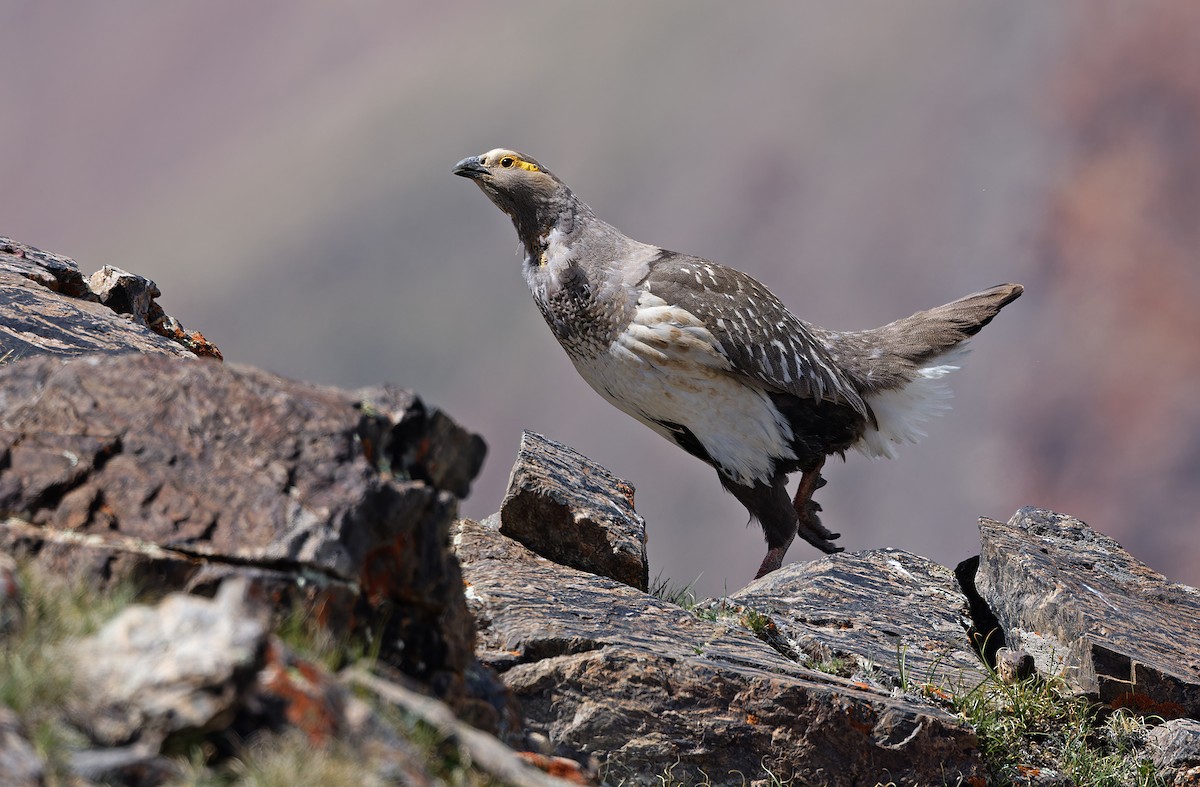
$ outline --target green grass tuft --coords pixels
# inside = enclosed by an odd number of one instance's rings
[[[1046,679],[1036,676],[1016,684],[1004,684],[994,674],[972,690],[956,694],[925,685],[916,688],[961,716],[975,729],[991,784],[1019,783],[1030,770],[1055,770],[1071,778],[1078,787],[1159,787],[1165,783],[1158,779],[1143,746],[1151,721],[1121,708],[1101,717],[1102,708],[1073,693],[1061,677]]]

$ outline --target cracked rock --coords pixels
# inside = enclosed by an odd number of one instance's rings
[[[483,457],[483,442],[410,393],[389,386],[358,394],[289,380],[252,368],[156,355],[123,355],[74,358],[35,357],[0,366],[0,550],[33,559],[55,574],[85,574],[96,585],[127,577],[160,588],[211,591],[230,576],[245,578],[284,614],[291,605],[305,605],[322,624],[341,633],[371,625],[381,637],[380,656],[409,675],[428,682],[452,703],[463,696],[466,671],[473,660],[473,626],[461,593],[461,574],[448,546],[448,529]]]
[[[160,294],[154,282],[107,265],[87,280],[72,259],[50,253],[0,236],[0,356],[10,353],[10,360],[44,355],[75,356],[91,353],[123,354],[132,352],[220,358],[220,351],[199,333],[187,333],[175,319],[165,314],[155,299]]]
[[[1076,518],[1040,509],[1023,508],[1007,524],[984,518],[980,524],[982,551],[975,584],[1005,630],[1009,646],[1031,653],[1041,674],[1063,674],[1081,690],[1114,707],[1125,707],[1166,718],[1200,716],[1200,590],[1170,582],[1132,557],[1116,541],[1093,530]]]

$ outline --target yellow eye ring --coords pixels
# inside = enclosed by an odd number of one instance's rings
[[[501,167],[506,168],[511,168],[515,163],[513,157],[503,157],[500,162]]]

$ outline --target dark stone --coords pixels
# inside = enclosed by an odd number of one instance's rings
[[[1033,654],[1042,675],[1063,674],[1083,691],[1114,707],[1127,707],[1165,717],[1200,716],[1200,590],[1170,582],[1129,555],[1117,542],[1095,531],[1077,519],[1041,509],[1027,508],[1019,510],[1007,524],[985,519],[980,522],[982,549],[977,585],[1007,634],[1008,645]]]
[[[1036,664],[1032,655],[1023,651],[1004,647],[997,650],[995,669],[998,678],[1004,683],[1013,684],[1024,681],[1036,674]]]
[[[679,782],[741,783],[758,777],[768,768],[787,783],[832,785],[941,783],[980,778],[983,772],[974,731],[944,711],[913,698],[902,697],[798,666],[745,630],[737,617],[704,621],[669,602],[647,595],[617,581],[558,565],[480,523],[460,521],[453,540],[468,584],[467,597],[478,624],[480,659],[496,668],[523,706],[531,732],[545,737],[556,754],[586,753],[608,764],[608,780],[628,784],[659,784],[667,769]]]
[[[455,701],[464,701],[464,673],[473,661],[473,625],[462,596],[461,574],[447,543],[458,500],[482,458],[482,442],[405,391],[378,388],[378,399],[391,404],[374,410],[353,393],[291,381],[250,368],[157,356],[123,355],[67,359],[41,356],[0,367],[0,549],[34,557],[52,572],[86,572],[96,584],[129,576],[157,589],[211,589],[230,576],[243,576],[284,614],[291,604],[304,604],[322,624],[344,634],[369,626],[381,640],[380,657]],[[389,435],[386,463],[378,452],[368,456],[367,438]]]
[[[568,447],[527,430],[523,435],[517,460],[510,476],[509,486],[500,511],[500,532],[518,541],[538,554],[563,565],[616,580],[643,591],[648,589],[648,565],[645,547],[645,522],[634,510],[632,486]]]

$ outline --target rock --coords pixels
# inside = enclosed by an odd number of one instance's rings
[[[1028,651],[1038,662],[1038,672],[1050,675],[1064,673],[1068,680],[1112,707],[1128,707],[1163,717],[1200,716],[1200,590],[1171,583],[1130,556],[1117,542],[1096,532],[1077,519],[1041,509],[1025,508],[1017,512],[1007,524],[985,519],[980,524],[982,550],[976,584],[1005,631],[1008,646]]]
[[[75,262],[69,258],[44,251],[0,235],[0,274],[11,274],[28,279],[55,293],[71,298],[78,298],[91,301],[97,300]]]
[[[267,648],[263,666],[257,678],[254,694],[248,701],[248,714],[255,717],[252,724],[247,725],[248,730],[267,728],[277,730],[290,726],[302,732],[313,746],[320,746],[349,733],[347,706],[352,699],[343,686],[321,666],[300,657],[276,638],[272,638]]]
[[[1200,722],[1195,719],[1176,719],[1157,726],[1149,734],[1149,746],[1157,773],[1162,782],[1170,787],[1193,787],[1200,784]]]
[[[246,578],[284,614],[292,603],[308,606],[314,619],[342,634],[370,626],[380,641],[380,658],[429,685],[466,712],[464,675],[473,660],[473,622],[463,599],[461,573],[448,547],[448,528],[485,452],[482,441],[408,392],[389,387],[371,389],[369,403],[359,394],[291,381],[250,368],[154,356],[122,355],[66,359],[43,356],[0,367],[0,550],[32,556],[54,573],[87,573],[95,583],[128,576],[162,589],[211,590],[231,575]]]
[[[0,787],[39,787],[43,782],[45,768],[32,745],[26,737],[19,719],[14,712],[0,705]]]
[[[563,565],[616,580],[642,591],[648,590],[645,521],[634,511],[632,486],[568,447],[527,430],[523,435],[517,460],[510,475],[509,486],[500,511],[500,532],[518,541],[536,553]]]
[[[909,689],[909,684],[931,684],[954,692],[969,691],[989,676],[964,634],[970,623],[966,599],[949,569],[902,550],[885,549],[854,553],[840,553],[806,563],[794,563],[754,581],[729,599],[764,616],[775,628],[762,634],[786,655],[809,665],[837,663],[850,676],[889,688]]]
[[[467,497],[472,482],[481,469],[486,452],[486,445],[481,437],[466,430],[440,410],[429,408],[411,391],[390,385],[362,388],[353,395],[365,417],[360,432],[365,454],[381,471],[423,481],[438,489],[445,490],[461,499]]]
[[[1003,647],[998,650],[996,657],[996,674],[1001,681],[1008,684],[1014,684],[1026,680],[1036,674],[1036,665],[1032,655],[1024,651]]]
[[[608,780],[628,784],[660,784],[668,770],[680,782],[736,783],[762,777],[765,767],[785,782],[831,785],[873,784],[876,780],[900,783],[944,783],[983,777],[977,738],[965,724],[932,705],[803,668],[751,635],[737,619],[700,620],[679,607],[612,580],[558,565],[477,522],[459,521],[454,539],[479,631],[480,659],[496,668],[522,705],[531,731],[546,737],[557,754],[584,753],[607,763]]]
[[[119,314],[128,314],[140,325],[148,326],[161,312],[155,300],[161,293],[157,285],[149,279],[106,265],[88,279],[89,289],[96,295],[100,302]]]
[[[540,761],[526,759],[496,738],[459,720],[447,705],[402,685],[356,668],[345,675],[346,681],[429,726],[462,752],[462,758],[503,784],[518,785],[522,787],[565,787],[570,784],[589,783],[573,779],[565,780],[542,772],[531,764]],[[554,761],[546,764],[570,775],[573,771],[565,763]]]
[[[70,651],[80,680],[77,714],[95,741],[110,747],[144,740],[156,745],[179,733],[202,733],[228,725],[263,664],[268,635],[265,614],[246,603],[247,584],[237,580],[224,583],[214,600],[175,592],[155,606],[133,605],[116,616],[93,635],[77,643]]]
[[[165,314],[154,299],[161,293],[152,281],[107,266],[91,278],[104,296],[104,300],[94,292],[74,261],[0,236],[0,357],[8,355],[10,360],[48,354],[73,356],[91,353],[157,353],[189,357],[200,354],[220,359],[220,352],[199,333],[186,333],[177,321]]]
[[[182,775],[176,762],[159,754],[156,747],[140,743],[122,747],[91,749],[72,752],[69,757],[69,766],[72,773],[89,783],[132,785],[148,787],[176,782]]]

